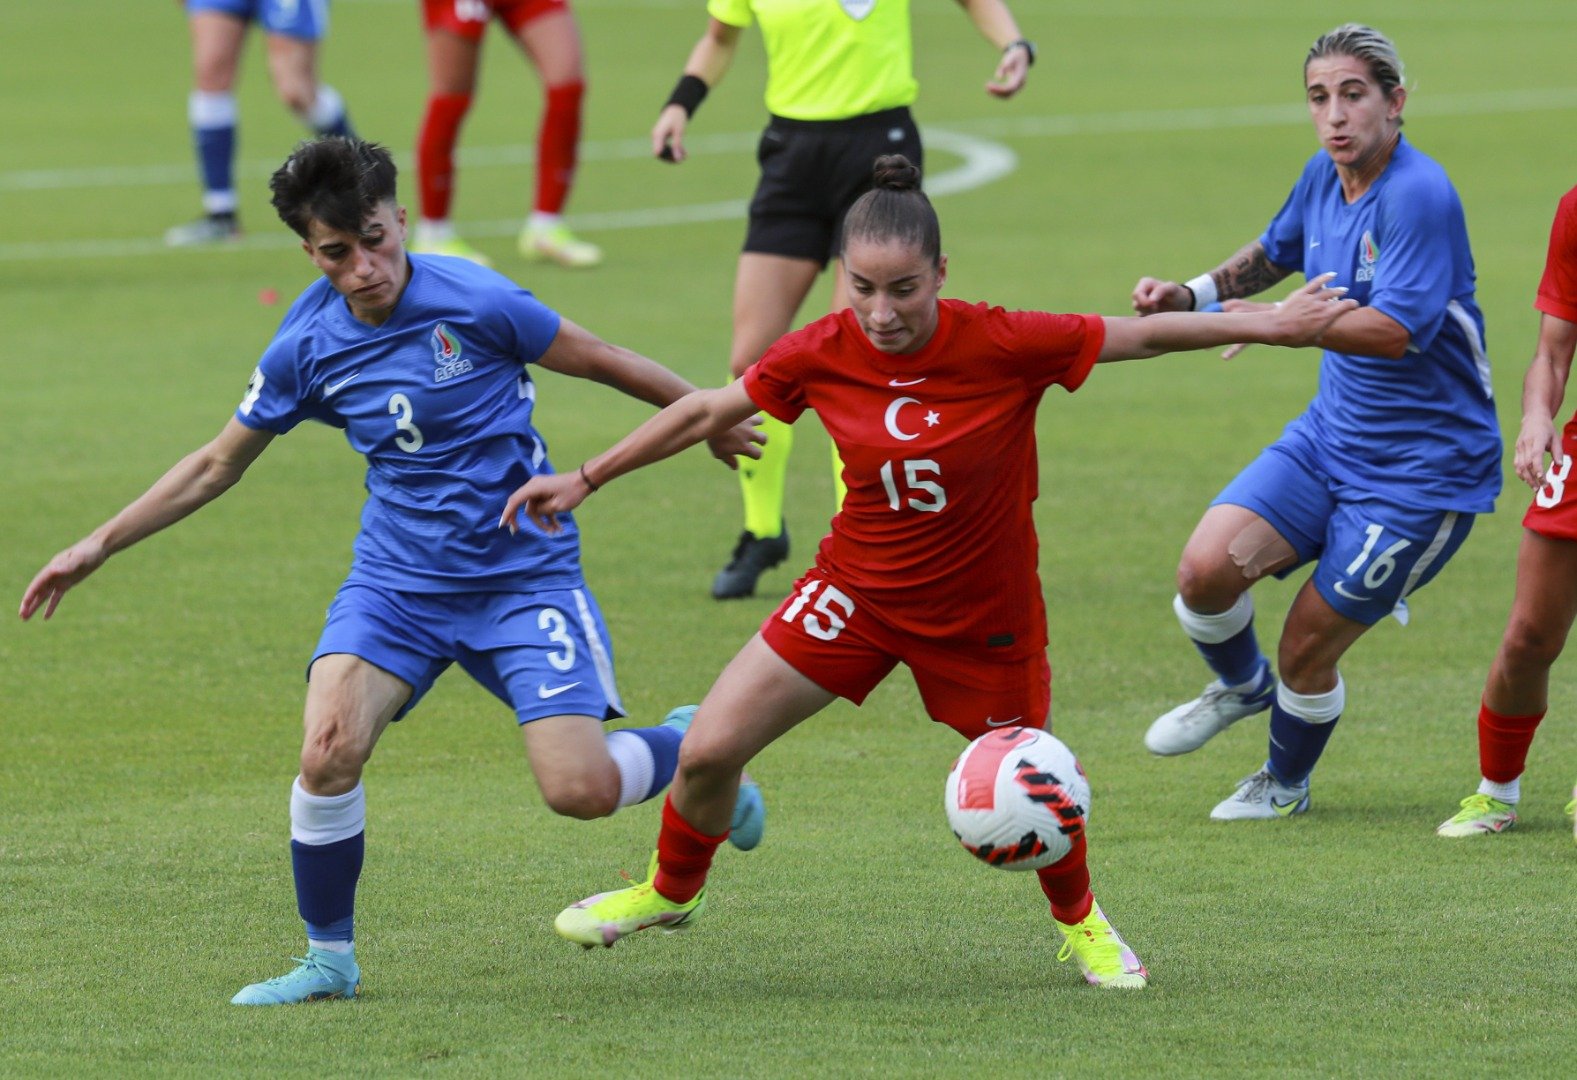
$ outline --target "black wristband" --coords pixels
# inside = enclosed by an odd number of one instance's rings
[[[579,468],[578,472],[580,477],[591,493],[597,493],[600,489],[599,485],[592,482],[587,474],[584,463]]]
[[[1008,43],[1003,49],[1004,53],[1016,47],[1023,47],[1026,51],[1028,59],[1028,66],[1033,66],[1036,60],[1037,52],[1035,45],[1028,39],[1021,38]]]
[[[692,116],[702,103],[709,92],[709,88],[705,82],[697,76],[685,72],[680,78],[665,105],[678,105],[683,108],[687,116]]]
[[[1189,296],[1188,310],[1193,311],[1197,309],[1197,297],[1193,289],[1184,282],[1180,285],[1188,292]]]

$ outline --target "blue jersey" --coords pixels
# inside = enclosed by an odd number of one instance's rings
[[[526,366],[547,351],[559,329],[560,317],[504,276],[461,259],[411,255],[411,278],[388,320],[376,328],[357,321],[326,278],[314,283],[295,301],[256,369],[235,417],[246,426],[282,434],[309,418],[344,430],[351,446],[367,458],[367,494],[349,579],[409,592],[534,591],[581,587],[577,529],[564,515],[564,531],[548,536],[523,518],[519,537],[496,525],[507,496],[534,474],[552,472],[543,440],[531,425],[536,389]]]
[[[1335,480],[1404,506],[1475,513],[1490,512],[1501,485],[1501,439],[1494,406],[1482,316],[1474,297],[1475,271],[1460,200],[1442,167],[1402,139],[1383,173],[1355,203],[1347,204],[1334,163],[1323,150],[1310,159],[1288,199],[1260,239],[1271,263],[1312,276],[1334,271],[1333,286],[1345,286],[1350,297],[1395,319],[1411,334],[1408,352],[1399,360],[1324,351],[1316,398],[1288,428],[1302,428],[1320,450],[1323,465]]]

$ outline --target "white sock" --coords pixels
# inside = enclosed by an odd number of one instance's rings
[[[1516,804],[1520,798],[1520,776],[1508,782],[1502,783],[1495,782],[1487,779],[1482,779],[1478,789],[1479,793],[1508,804]]]
[[[534,210],[530,213],[527,224],[532,229],[545,230],[553,228],[562,222],[562,215]]]
[[[620,774],[620,792],[618,806],[622,808],[645,800],[650,795],[655,769],[655,762],[651,748],[643,739],[624,730],[616,730],[606,735],[606,747]]]
[[[420,219],[416,227],[416,239],[418,244],[425,245],[435,245],[447,242],[454,238],[454,230],[449,220],[445,219],[432,220],[428,219]]]
[[[339,940],[329,941],[319,940],[308,938],[309,947],[324,951],[342,954],[350,954],[354,952],[354,941],[343,941]]]

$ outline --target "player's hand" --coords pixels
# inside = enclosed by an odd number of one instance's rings
[[[1359,306],[1357,301],[1345,298],[1346,287],[1329,287],[1329,282],[1336,274],[1330,272],[1316,276],[1282,301],[1270,304],[1230,299],[1222,304],[1223,311],[1231,313],[1254,312],[1272,312],[1277,326],[1274,343],[1290,347],[1317,345],[1324,333],[1336,319]],[[1241,353],[1248,344],[1234,344],[1223,351],[1222,358],[1229,360]]]
[[[757,415],[707,440],[709,448],[714,457],[732,469],[738,469],[737,457],[741,456],[757,459],[762,456],[761,446],[767,442],[767,436],[761,428],[763,420]]]
[[[652,148],[654,156],[661,160],[673,163],[682,162],[686,157],[683,139],[689,118],[682,106],[676,104],[665,106],[651,132]]]
[[[1171,311],[1190,311],[1192,306],[1190,292],[1186,287],[1175,282],[1142,276],[1132,292],[1132,307],[1141,316]]]
[[[1026,81],[1029,68],[1029,54],[1025,48],[1009,48],[1004,52],[991,80],[985,86],[986,91],[993,96],[1003,99],[1011,98],[1022,88]]]
[[[90,537],[57,554],[32,580],[23,595],[19,610],[20,618],[29,620],[42,605],[46,621],[52,616],[65,592],[83,580],[103,564],[107,556],[100,542]]]
[[[518,534],[519,515],[523,509],[527,517],[546,533],[554,536],[563,530],[555,515],[571,511],[580,505],[591,492],[579,471],[567,473],[535,476],[510,495],[499,521],[499,528],[508,528],[512,535]]]
[[[1514,466],[1516,475],[1536,491],[1544,485],[1547,469],[1544,455],[1549,454],[1551,467],[1559,468],[1565,459],[1560,433],[1548,417],[1524,417],[1514,451]]]

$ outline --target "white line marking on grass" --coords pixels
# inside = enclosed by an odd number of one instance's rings
[[[1016,168],[1016,153],[992,139],[1139,134],[1308,124],[1304,105],[1293,103],[1031,117],[1007,117],[949,122],[945,128],[924,127],[925,140],[933,148],[963,155],[963,165],[929,178],[926,190],[937,195],[953,194],[989,184]],[[169,249],[158,239],[118,239],[0,243],[0,261],[5,261],[290,248],[298,242],[292,235],[272,230],[221,248]],[[57,170],[27,170],[0,174],[0,191],[49,190],[191,184],[190,164]],[[1408,115],[1450,117],[1577,109],[1577,88],[1548,88],[1420,97],[1409,101]],[[683,206],[594,212],[571,215],[576,225],[589,230],[658,227],[742,218],[746,210],[746,199]],[[521,166],[535,158],[528,145],[474,148],[461,154],[465,168]],[[582,160],[618,161],[650,158],[649,142],[643,138],[589,142],[582,147]],[[715,134],[686,141],[694,155],[733,154],[755,147],[758,132]],[[491,238],[510,235],[520,226],[517,218],[506,221],[463,223],[465,234]],[[254,161],[238,167],[239,176],[267,176],[273,166]]]

